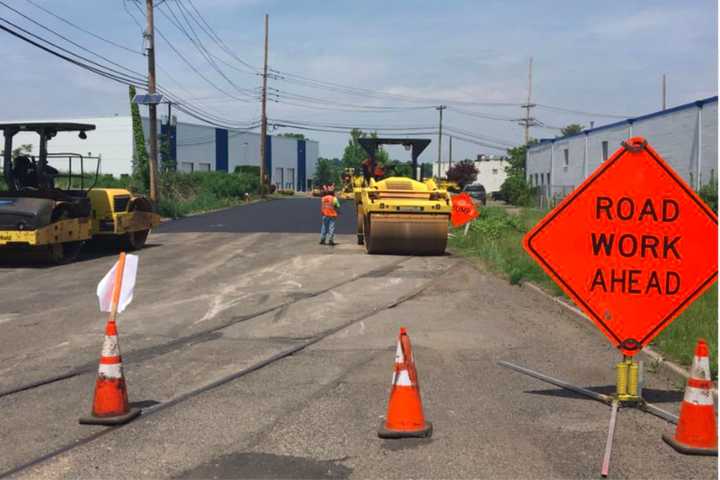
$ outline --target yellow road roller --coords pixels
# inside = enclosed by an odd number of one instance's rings
[[[128,190],[113,188],[95,188],[99,175],[100,165],[97,159],[93,184],[85,186],[86,176],[84,171],[85,157],[77,153],[48,153],[47,142],[61,132],[78,132],[81,139],[87,138],[86,132],[94,130],[95,126],[91,124],[48,122],[0,124],[0,129],[4,135],[3,166],[5,189],[0,192],[0,262],[12,262],[26,257],[57,264],[74,260],[87,240],[105,238],[113,240],[117,245],[129,250],[141,248],[145,243],[150,230],[159,224],[160,218],[145,197],[133,195]],[[31,132],[39,135],[39,151],[37,156],[19,154],[13,155],[13,137],[20,132]],[[68,170],[62,173],[47,163],[49,159],[68,159]],[[80,174],[73,176],[73,160],[80,168]],[[65,180],[65,188],[55,185],[61,178]]]
[[[363,180],[354,190],[357,215],[357,236],[359,244],[365,244],[368,254],[441,255],[445,252],[447,242],[448,226],[452,208],[451,198],[447,191],[440,189],[432,179],[424,180],[419,176],[417,161],[418,157],[431,141],[427,139],[385,138],[363,138],[358,140],[368,154],[368,158],[363,164]],[[410,150],[412,157],[412,168],[416,178],[398,177],[380,178],[383,170],[377,166],[375,157],[378,147],[383,144],[399,144]]]

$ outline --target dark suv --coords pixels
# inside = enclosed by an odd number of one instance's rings
[[[473,184],[465,186],[464,191],[468,193],[473,199],[481,203],[484,207],[486,204],[486,192],[484,186],[480,184]]]

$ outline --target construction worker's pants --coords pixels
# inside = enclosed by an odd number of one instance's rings
[[[322,217],[321,236],[321,241],[324,241],[326,238],[330,242],[334,241],[335,223],[336,217],[324,216]]]

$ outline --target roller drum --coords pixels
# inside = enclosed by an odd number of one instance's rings
[[[375,254],[379,253],[390,254],[415,255],[443,255],[447,246],[448,223],[448,216],[443,214],[391,214],[373,213],[366,219],[365,232],[365,242],[368,253]]]

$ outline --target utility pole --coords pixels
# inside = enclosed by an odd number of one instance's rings
[[[667,93],[666,84],[666,76],[664,73],[662,76],[662,110],[666,110],[666,97]]]
[[[525,118],[520,121],[519,124],[524,127],[524,143],[526,146],[529,142],[530,137],[529,134],[529,128],[536,125],[535,119],[531,115],[531,109],[537,105],[531,103],[532,85],[532,65],[533,61],[532,56],[529,61],[528,86],[528,94],[527,103],[520,107],[526,110]]]
[[[169,167],[169,165],[173,164],[172,151],[171,142],[172,144],[172,101],[168,100],[167,104],[168,108],[167,115],[166,136],[165,143],[166,141],[165,150],[167,157],[167,163],[165,166],[165,168],[176,170],[176,165],[174,169]]]
[[[435,109],[439,111],[439,120],[438,143],[438,169],[437,178],[441,178],[441,171],[442,165],[441,161],[442,145],[442,126],[443,110],[447,108],[445,105],[440,105]]]
[[[261,127],[260,150],[260,182],[261,196],[265,198],[266,190],[265,186],[267,174],[266,169],[267,164],[266,160],[267,115],[266,117],[267,79],[268,55],[268,25],[269,17],[266,13],[265,18],[264,58],[264,63],[262,79],[262,98]]]
[[[148,105],[149,113],[149,133],[150,149],[148,163],[149,170],[150,198],[151,202],[156,205],[158,201],[157,180],[157,161],[158,157],[157,126],[157,105],[153,103]],[[148,75],[148,87],[147,91],[150,96],[156,94],[156,78],[155,65],[153,0],[146,0],[146,12],[147,26],[145,34],[145,39],[147,43]]]
[[[449,163],[448,168],[449,170],[452,166],[452,142],[453,138],[451,134],[449,137]]]

